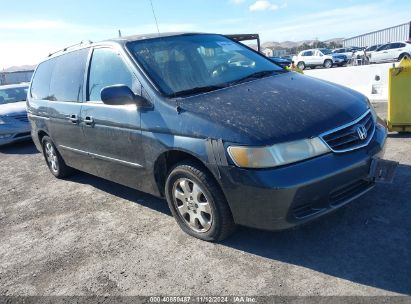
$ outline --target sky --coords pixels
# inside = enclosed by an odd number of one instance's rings
[[[324,40],[332,38],[345,38],[411,21],[411,0],[405,0],[285,0],[152,0],[159,26],[161,32],[177,31],[210,32],[226,34],[233,33],[259,33],[263,41],[277,41],[315,39]],[[152,33],[157,31],[150,2],[150,0],[75,0],[67,1],[45,0],[0,0],[0,70],[16,65],[35,64],[52,52],[84,40],[97,41],[118,36],[119,28],[123,36],[135,34]]]

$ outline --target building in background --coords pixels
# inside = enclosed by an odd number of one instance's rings
[[[34,70],[22,70],[22,71],[2,72],[0,72],[0,85],[16,84],[19,83],[26,82],[30,82],[33,74]]]
[[[411,22],[410,22],[380,30],[368,33],[343,40],[343,47],[366,47],[379,44],[384,44],[389,42],[400,41],[405,41],[411,39]]]

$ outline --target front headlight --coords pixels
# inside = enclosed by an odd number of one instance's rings
[[[320,138],[316,137],[311,139],[300,140],[284,143],[277,144],[272,146],[264,147],[228,146],[228,152],[231,158],[236,165],[243,168],[268,168],[275,167],[292,163],[315,157],[321,155],[332,152]]]

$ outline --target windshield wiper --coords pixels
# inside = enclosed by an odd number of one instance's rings
[[[223,88],[227,86],[219,85],[209,85],[211,86],[197,87],[193,88],[176,92],[174,93],[169,94],[168,97],[180,97],[192,95],[198,93],[202,93],[214,91]]]
[[[264,70],[266,71],[261,71],[253,73],[249,75],[233,81],[229,83],[231,84],[230,85],[242,83],[247,81],[250,80],[262,78],[273,75],[276,73],[284,73],[288,71],[284,70]]]

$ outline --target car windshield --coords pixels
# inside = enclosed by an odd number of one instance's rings
[[[22,101],[26,101],[28,86],[24,86],[26,87],[17,87],[11,88],[13,87],[5,88],[0,88],[0,105],[3,104],[13,103]]]
[[[131,42],[126,46],[140,65],[164,94],[169,97],[189,95],[194,93],[210,91],[229,86],[240,82],[269,76],[286,71],[262,55],[252,51],[243,45],[220,35],[206,34],[192,34],[176,36],[164,37]]]
[[[328,49],[320,49],[321,52],[325,55],[333,54],[332,53],[332,51]]]

